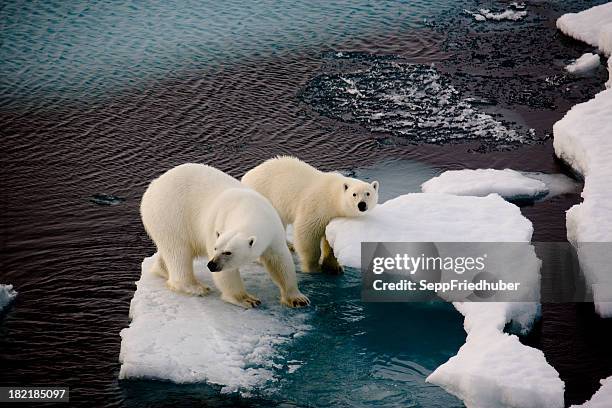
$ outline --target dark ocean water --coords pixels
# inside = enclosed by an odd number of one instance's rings
[[[332,361],[357,349],[366,353],[365,361],[332,365],[323,377],[319,359],[298,375],[313,388],[302,388],[297,380],[283,384],[286,400],[221,396],[214,386],[118,380],[119,331],[129,324],[128,309],[143,258],[155,250],[142,228],[138,214],[139,198],[150,180],[183,161],[209,163],[237,177],[264,159],[279,154],[293,154],[325,170],[350,170],[372,167],[388,172],[387,163],[411,161],[436,172],[448,169],[488,167],[557,173],[568,171],[554,159],[550,137],[552,125],[574,104],[588,99],[600,89],[606,76],[603,67],[590,78],[569,78],[562,73],[564,64],[592,48],[559,35],[553,22],[561,13],[579,10],[602,2],[527,2],[528,17],[524,21],[477,24],[461,10],[478,8],[475,1],[380,3],[372,5],[353,2],[209,3],[178,1],[143,5],[132,2],[6,2],[0,6],[2,41],[0,45],[0,122],[3,145],[0,185],[2,283],[13,283],[20,296],[0,322],[0,385],[69,385],[74,406],[166,406],[306,405],[333,400],[345,405],[377,405],[381,400],[366,401],[367,387],[358,392],[328,386],[349,367],[354,375],[345,381],[372,376],[372,384],[390,384],[400,390],[391,401],[418,406],[461,406],[460,402],[421,380],[462,345],[461,319],[451,307],[436,310],[416,310],[404,305],[358,307],[357,293],[344,293],[346,303],[336,303],[324,294],[313,298],[331,307],[313,311],[332,345],[306,338],[291,353],[323,348],[321,359]],[[387,85],[398,77],[416,92],[425,90],[423,82],[409,80],[401,68],[364,66],[357,60],[344,65],[333,59],[339,53],[397,59],[400,67],[418,63],[417,72],[436,71],[443,94],[456,99],[486,119],[487,130],[493,122],[529,140],[442,140],[427,144],[428,127],[396,126],[397,116],[377,127],[364,122],[371,105],[342,110],[338,105],[350,95],[350,84],[339,88],[338,78],[364,80],[374,105],[397,112],[398,98],[385,105],[372,75],[384,71]],[[612,374],[612,322],[597,318],[588,304],[544,305],[542,320],[524,342],[541,349],[566,383],[566,403],[584,402],[598,386],[598,379]],[[534,241],[565,241],[564,211],[581,200],[578,194],[566,194],[521,209],[534,224]],[[347,325],[346,311],[360,315],[359,324]],[[316,87],[325,98],[309,99],[303,96]],[[431,115],[431,111],[410,110],[414,118]],[[343,287],[341,282],[326,282],[327,287]],[[328,390],[313,399],[316,388]],[[407,179],[423,176],[415,170]],[[407,329],[397,330],[398,318]],[[366,69],[360,77],[354,69]]]

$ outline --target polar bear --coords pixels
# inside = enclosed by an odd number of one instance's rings
[[[292,307],[309,305],[309,299],[299,291],[292,257],[286,245],[283,225],[277,213],[267,200],[258,193],[248,188],[232,177],[212,167],[198,164],[183,164],[168,171],[152,182],[143,195],[140,211],[145,229],[157,247],[159,253],[151,271],[167,279],[167,286],[175,291],[193,295],[205,295],[210,289],[197,281],[193,273],[193,259],[198,256],[206,256],[209,261],[207,265],[212,274],[214,283],[220,291],[222,299],[230,303],[249,308],[261,304],[258,298],[246,292],[238,270],[241,266],[259,259],[265,266],[275,284],[279,287],[281,304]]]
[[[333,274],[342,274],[342,268],[334,256],[333,251],[325,237],[325,227],[334,217],[352,217],[361,215],[375,207],[378,201],[379,182],[368,183],[336,173],[323,172],[294,157],[283,156],[268,160],[247,172],[242,178],[242,183],[252,188],[267,198],[278,212],[285,227],[289,224],[294,224],[294,245],[300,259],[303,272],[316,272],[321,271]],[[319,265],[322,253],[322,261]]]

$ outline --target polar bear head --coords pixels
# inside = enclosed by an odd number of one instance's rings
[[[236,269],[248,263],[255,261],[262,254],[257,251],[256,244],[257,238],[252,235],[248,236],[241,232],[216,232],[216,238],[215,245],[213,249],[213,256],[207,264],[208,269],[212,272],[216,272],[226,270]]]
[[[379,185],[378,181],[374,181],[371,183],[364,182],[356,179],[345,177],[342,184],[342,198],[341,202],[342,212],[344,216],[356,216],[364,214],[375,207],[378,202],[378,193]]]

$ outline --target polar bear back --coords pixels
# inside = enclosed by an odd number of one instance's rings
[[[212,209],[217,198],[223,194],[226,190],[234,188],[244,189],[245,187],[237,180],[221,171],[209,166],[198,164],[188,163],[176,167],[168,171],[151,183],[143,196],[141,204],[141,214],[147,232],[154,238],[158,235],[172,236],[174,231],[181,231],[181,235],[191,235],[192,229],[202,217],[206,217],[206,212]]]
[[[270,200],[285,224],[290,224],[295,220],[298,209],[298,204],[314,200],[323,200],[327,201],[331,185],[342,183],[343,176],[337,173],[325,173],[294,157],[281,156],[276,158],[270,159],[246,173],[241,180],[243,184],[257,191]]]

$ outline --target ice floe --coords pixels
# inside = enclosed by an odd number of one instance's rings
[[[612,376],[607,378],[600,381],[601,385],[599,389],[591,398],[591,399],[580,405],[573,405],[569,408],[609,408],[612,404]]]
[[[0,312],[10,303],[14,300],[17,295],[17,292],[13,289],[13,285],[1,284],[0,285]]]
[[[570,73],[578,75],[590,72],[597,68],[600,64],[600,58],[598,54],[589,53],[585,53],[580,57],[570,64],[565,67],[566,71]]]
[[[592,243],[612,243],[612,151],[612,88],[597,94],[593,99],[572,107],[561,120],[555,123],[553,127],[554,140],[553,144],[556,154],[584,177],[583,202],[574,206],[568,211],[566,220],[568,239],[575,245],[586,280],[592,289],[596,309],[602,317],[612,317],[612,274],[609,267],[612,262],[610,252]]]
[[[612,1],[605,4],[593,7],[578,13],[571,13],[565,14],[558,18],[556,24],[558,29],[569,36],[599,48],[599,50],[609,56],[612,52]]]
[[[278,348],[309,330],[306,312],[281,306],[278,299],[278,290],[262,266],[252,264],[240,270],[248,291],[257,295],[264,302],[260,308],[245,310],[222,301],[217,294],[213,293],[205,297],[196,297],[178,294],[167,289],[164,279],[149,273],[154,257],[148,257],[142,263],[142,274],[130,306],[130,316],[132,320],[129,327],[121,331],[120,379],[146,378],[168,380],[178,383],[206,382],[222,386],[222,392],[238,391],[247,395],[253,390],[275,379],[274,371],[281,356]],[[195,262],[197,279],[212,285],[212,279],[204,261]]]
[[[509,169],[500,170],[492,169],[464,169],[447,171],[438,176],[431,179],[422,184],[422,192],[427,193],[443,193],[468,196],[485,196],[492,193],[496,193],[507,199],[514,200],[537,199],[547,195],[549,191],[544,181],[529,177],[517,171]]]
[[[541,351],[522,345],[517,337],[503,332],[504,327],[512,322],[519,331],[527,332],[538,312],[538,304],[531,302],[492,302],[482,303],[454,302],[456,309],[465,316],[464,327],[468,335],[465,344],[454,357],[434,371],[427,380],[442,387],[463,400],[468,407],[563,407],[564,385],[558,374],[546,361]],[[533,231],[532,224],[522,216],[518,207],[505,201],[497,194],[481,197],[415,193],[404,195],[383,203],[363,217],[349,219],[341,218],[333,220],[326,229],[326,236],[341,264],[360,268],[360,243],[364,241],[451,242],[529,242]],[[516,273],[530,273],[535,280],[539,279],[539,265],[535,259],[526,270]]]

